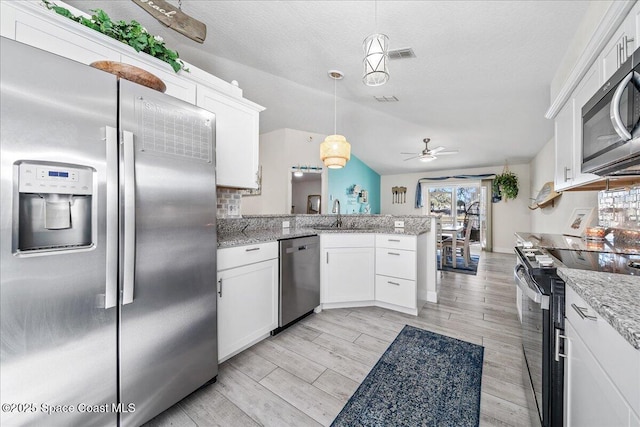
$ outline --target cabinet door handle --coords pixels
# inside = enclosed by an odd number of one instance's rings
[[[260,250],[260,247],[255,247],[253,248],[248,248],[244,250],[247,252],[256,251]]]
[[[560,362],[560,357],[565,358],[567,357],[567,353],[560,353],[559,346],[560,348],[560,339],[567,339],[567,337],[566,336],[561,334],[559,329],[555,329],[555,351],[554,358],[556,362]]]
[[[400,283],[389,281],[388,282],[388,283],[393,285],[400,286]]]
[[[388,239],[389,242],[400,242],[400,240],[398,239]]]
[[[568,175],[568,171],[569,171],[572,169],[565,166],[564,169],[564,182],[567,182],[569,179]]]
[[[629,43],[635,42],[633,37],[630,37],[624,36],[624,44],[625,58],[626,60],[629,56]]]
[[[400,256],[400,255],[399,253],[389,252],[387,253],[390,255]]]
[[[622,63],[622,57],[624,49],[623,47],[623,43],[622,42],[616,45],[617,52],[617,56],[616,69],[620,68],[620,67]]]
[[[218,292],[220,299],[222,296],[222,279],[221,277],[218,281]]]
[[[576,304],[572,303],[571,306],[579,315],[582,319],[586,319],[590,320],[597,321],[597,317],[589,314],[587,312],[587,308],[583,307],[578,307]]]
[[[326,252],[326,262],[328,265],[329,261],[329,252]]]

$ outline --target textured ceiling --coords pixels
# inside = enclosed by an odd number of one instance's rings
[[[261,115],[261,133],[285,127],[323,134],[333,133],[333,81],[326,75],[329,69],[340,69],[346,77],[337,83],[338,104],[337,130],[352,143],[352,152],[380,174],[390,174],[499,165],[507,160],[511,163],[529,161],[553,135],[553,123],[543,117],[549,103],[550,82],[589,4],[584,1],[397,1],[325,1],[219,1],[182,0],[183,11],[207,24],[207,40],[201,45],[163,26],[131,1],[67,0],[68,4],[83,10],[102,8],[114,19],[138,20],[152,33],[163,36],[168,47],[178,50],[183,59],[225,80],[238,80],[245,96],[267,108]],[[363,38],[376,30],[380,31],[388,35],[391,49],[412,47],[417,58],[389,61],[390,81],[385,85],[374,89],[361,82]],[[406,162],[400,152],[422,151],[424,137],[432,138],[431,147],[443,146],[461,152],[426,164],[415,160]],[[395,95],[400,102],[379,104],[373,95]]]

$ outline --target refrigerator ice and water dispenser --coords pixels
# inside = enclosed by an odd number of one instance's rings
[[[18,167],[18,192],[19,204],[17,251],[37,251],[56,250],[89,247],[93,245],[93,213],[92,205],[94,168],[58,163],[19,162]]]

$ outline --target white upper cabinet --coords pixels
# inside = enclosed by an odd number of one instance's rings
[[[598,175],[581,172],[582,160],[582,108],[596,93],[599,89],[632,54],[639,44],[640,30],[640,1],[634,5],[595,61],[577,85],[562,108],[558,112],[555,118],[555,171],[554,184],[557,191],[565,190],[583,185],[601,179]]]
[[[598,63],[594,63],[573,93],[573,105],[575,109],[574,118],[574,124],[573,163],[573,168],[575,172],[572,176],[574,186],[594,181],[600,178],[599,176],[594,174],[581,172],[582,160],[582,108],[600,88],[601,84],[599,77],[599,70]]]
[[[570,187],[573,182],[573,155],[574,133],[574,100],[570,99],[556,116],[555,121],[555,190],[559,191]]]
[[[555,178],[555,190],[560,191],[600,179],[598,175],[581,172],[582,158],[582,107],[600,89],[599,65],[596,61],[588,71],[575,90],[571,97],[557,115],[555,122],[555,147],[556,151]]]
[[[40,14],[51,14],[50,19],[43,19],[43,17],[26,10],[15,8],[13,2],[1,1],[0,6],[0,12],[2,16],[0,35],[64,57],[86,64],[101,60],[120,61],[120,53],[101,43],[88,39],[85,35],[87,31],[94,31],[57,14],[53,11],[41,10]]]
[[[176,74],[167,63],[144,53],[138,53],[131,47],[49,10],[36,1],[0,1],[0,35],[85,64],[105,60],[122,62],[142,68],[159,77],[167,85],[166,94],[214,112],[216,116],[216,141],[217,185],[240,188],[257,188],[259,128],[259,114],[264,108],[242,97],[241,89],[187,63],[190,72],[182,71]],[[83,13],[57,0],[58,5],[67,8],[76,16]]]
[[[216,161],[217,185],[226,187],[247,188],[258,188],[259,136],[259,112],[263,108],[252,103],[239,103],[236,99],[199,85],[197,93],[197,105],[212,112],[216,115]]]
[[[142,68],[158,77],[165,83],[166,87],[165,93],[179,99],[192,104],[196,104],[196,84],[182,77],[183,71],[179,74],[175,73],[171,67],[167,64],[157,64],[160,66],[153,66],[143,62],[136,57],[122,54],[121,62]]]
[[[632,54],[638,45],[638,35],[640,31],[640,3],[636,3],[623,22],[607,44],[604,49],[600,57],[602,77],[601,81],[605,83],[615,72]]]

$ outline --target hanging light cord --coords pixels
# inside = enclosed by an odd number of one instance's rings
[[[377,0],[374,0],[374,16],[375,32],[378,33],[378,29],[377,14]]]
[[[338,134],[337,133],[337,80],[334,76],[334,135]]]

